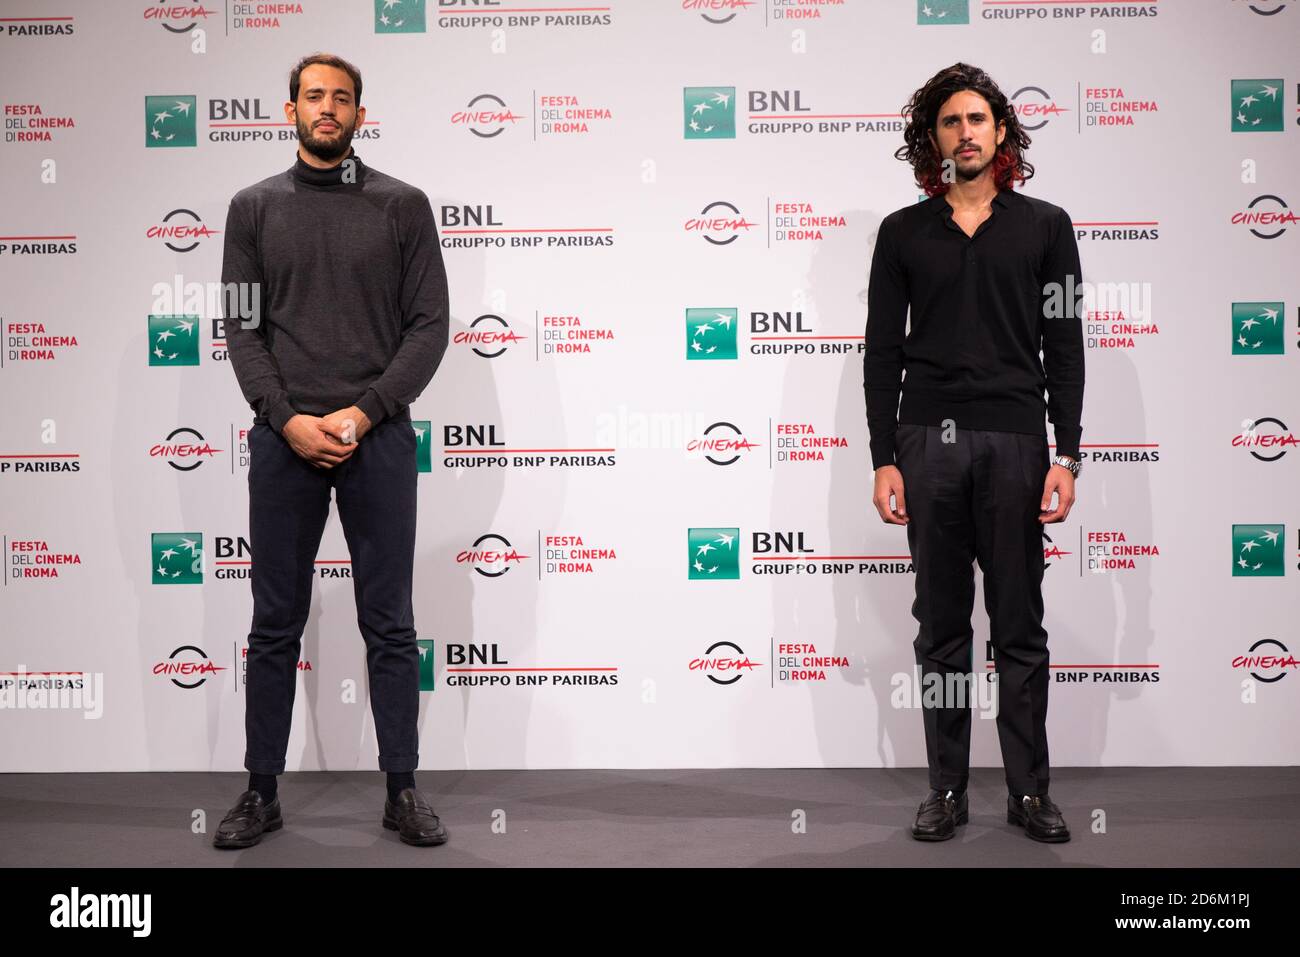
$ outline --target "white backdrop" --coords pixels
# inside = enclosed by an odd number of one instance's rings
[[[420,479],[416,623],[434,667],[421,707],[421,768],[923,766],[921,715],[890,696],[912,669],[912,578],[903,529],[882,525],[873,509],[860,367],[868,266],[877,223],[920,196],[897,149],[900,106],[932,73],[959,60],[982,65],[1014,100],[1032,134],[1030,193],[1065,207],[1075,222],[1086,281],[1134,291],[1121,317],[1090,314],[1080,501],[1044,544],[1053,684],[1048,724],[1055,765],[1295,764],[1300,678],[1283,659],[1297,648],[1297,351],[1300,341],[1298,129],[1300,10],[1285,0],[1161,0],[1152,3],[842,2],[579,0],[562,14],[541,0],[481,4],[306,0],[300,4],[4,1],[0,51],[5,127],[0,225],[3,546],[0,718],[4,770],[231,770],[243,767],[242,664],[250,614],[245,431],[252,423],[202,292],[185,303],[187,284],[218,281],[226,206],[236,190],[292,165],[295,145],[281,112],[296,57],[325,48],[359,65],[371,124],[354,143],[365,162],[424,189],[438,213],[451,294],[453,341],[431,386],[412,408],[429,462]],[[322,546],[288,758],[290,770],[376,768],[376,749],[344,540],[333,513]],[[736,579],[690,579],[688,530],[734,537]],[[202,550],[201,581],[154,584],[158,534],[181,534]],[[152,366],[150,315],[195,316],[190,350]],[[687,359],[698,335],[732,338],[712,316],[731,313],[736,359]],[[975,721],[974,763],[1000,764],[993,721]],[[710,136],[688,136],[688,112],[701,99],[716,104]],[[987,618],[976,596],[976,668],[986,667]],[[509,559],[475,569],[474,550],[511,550]]]

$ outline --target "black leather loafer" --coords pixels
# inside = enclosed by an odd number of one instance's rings
[[[968,796],[966,792],[955,798],[950,790],[943,791],[931,790],[920,806],[911,833],[915,839],[925,841],[940,841],[947,840],[955,836],[955,827],[968,823]]]
[[[248,790],[241,795],[233,808],[228,812],[219,825],[214,836],[213,845],[218,848],[234,849],[250,847],[260,842],[263,833],[280,829],[283,824],[278,796],[268,805],[258,791]]]
[[[1031,839],[1052,844],[1070,841],[1070,834],[1059,808],[1054,804],[1046,794],[1036,796],[1032,795],[1018,796],[1009,794],[1007,822],[1022,827]]]
[[[406,843],[419,846],[441,845],[447,841],[448,834],[429,802],[416,788],[405,788],[398,795],[396,803],[386,800],[382,824],[386,829],[399,831],[399,839]]]

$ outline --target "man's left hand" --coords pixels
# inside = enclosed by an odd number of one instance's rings
[[[339,410],[321,418],[320,428],[344,444],[352,444],[360,440],[371,428],[371,423],[367,415],[355,405]]]
[[[1041,503],[1041,510],[1038,520],[1043,524],[1063,522],[1075,501],[1075,477],[1067,468],[1053,463],[1049,469],[1045,482]],[[1059,499],[1054,511],[1051,507],[1052,494],[1055,490]]]

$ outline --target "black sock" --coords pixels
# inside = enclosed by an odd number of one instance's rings
[[[407,772],[387,772],[387,788],[389,800],[395,802],[402,789],[415,787],[414,771]]]
[[[253,790],[258,792],[266,803],[270,804],[275,800],[277,792],[277,776],[272,774],[260,774],[255,772],[250,774],[248,790]]]

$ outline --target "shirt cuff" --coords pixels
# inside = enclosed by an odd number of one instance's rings
[[[269,423],[277,434],[282,434],[283,427],[291,418],[298,414],[288,400],[284,399],[275,405],[268,414]]]
[[[887,437],[870,442],[870,447],[873,469],[878,469],[882,467],[896,464],[894,434]]]
[[[1056,447],[1055,454],[1069,457],[1076,461],[1080,461],[1080,444],[1081,428],[1063,429],[1058,428],[1055,432],[1056,438]]]
[[[372,428],[380,423],[386,416],[377,394],[371,387],[355,404],[369,419]]]

